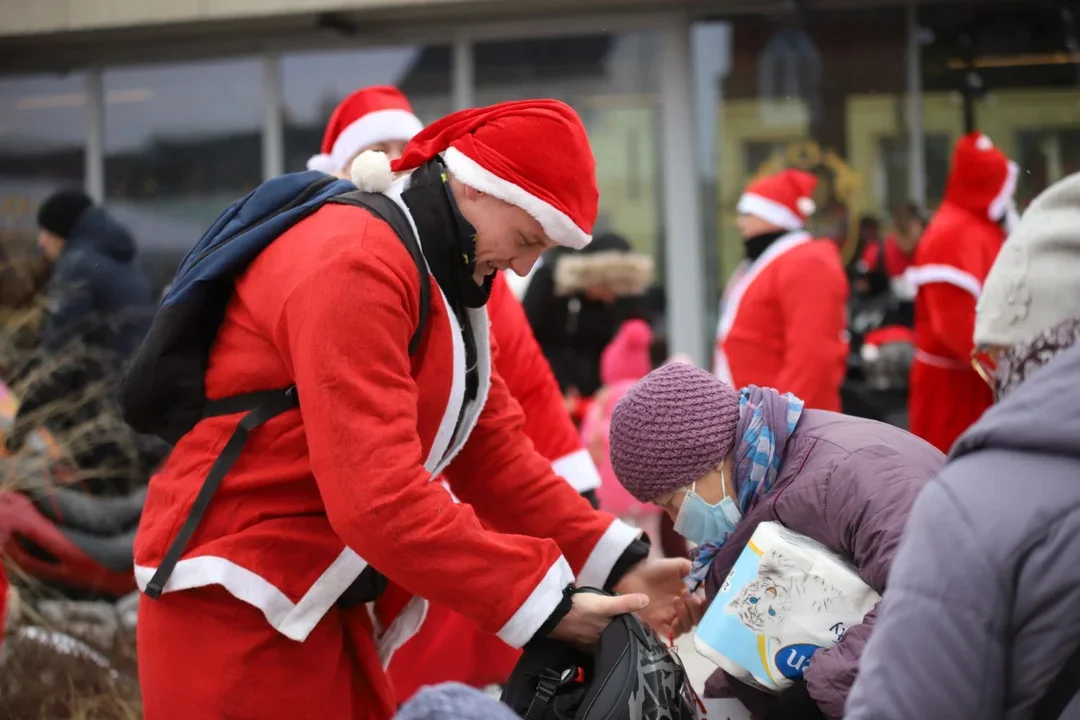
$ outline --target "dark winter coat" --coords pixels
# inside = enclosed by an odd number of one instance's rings
[[[865,582],[885,597],[888,572],[910,511],[920,490],[934,477],[946,461],[944,455],[923,440],[893,426],[825,411],[806,410],[788,441],[776,484],[743,520],[714,560],[706,584],[706,597],[713,598],[759,523],[772,520],[815,540],[852,562]],[[867,615],[862,624],[851,627],[836,646],[816,652],[805,676],[808,691],[826,717],[842,718],[848,693],[854,681],[862,650],[876,623],[876,608]],[[738,697],[755,713],[766,714],[767,697],[718,670],[706,683],[706,697]]]
[[[1074,346],[1047,364],[983,415],[955,444],[948,465],[918,500],[893,567],[874,639],[867,648],[847,716],[856,720],[880,720],[917,718],[959,720],[1028,720],[1066,661],[1080,646],[1080,384],[1080,346]],[[1080,718],[1080,700],[1073,699],[1062,720]]]

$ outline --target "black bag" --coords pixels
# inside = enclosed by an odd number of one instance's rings
[[[206,397],[204,382],[209,353],[234,290],[235,280],[272,241],[328,202],[356,206],[387,222],[409,250],[421,276],[420,321],[409,343],[409,354],[415,353],[426,323],[430,300],[427,266],[409,222],[398,206],[385,195],[360,192],[351,183],[312,171],[287,175],[267,181],[224,211],[183,260],[146,337],[128,369],[121,386],[121,403],[126,421],[139,432],[156,435],[173,445],[204,418],[245,413],[206,477],[191,510],[145,590],[148,597],[158,598],[218,487],[240,455],[252,430],[273,418],[300,406],[295,386],[254,392],[211,401]],[[338,602],[349,606],[373,600],[385,589],[386,580],[369,565]]]

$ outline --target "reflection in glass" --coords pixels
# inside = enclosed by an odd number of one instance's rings
[[[0,237],[0,242],[26,247],[31,246],[36,230],[36,208],[51,192],[62,187],[82,187],[84,180],[84,162],[86,98],[83,75],[78,74],[63,77],[40,75],[0,79]]]
[[[262,77],[260,60],[247,59],[110,69],[104,73],[105,105],[105,172],[106,196],[110,211],[131,230],[139,244],[142,262],[160,288],[170,279],[179,260],[225,207],[257,186],[262,177]]]

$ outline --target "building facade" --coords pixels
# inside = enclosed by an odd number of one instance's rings
[[[912,199],[932,210],[942,195],[952,143],[970,126],[983,130],[1021,165],[1020,208],[1048,184],[1080,168],[1080,2],[1056,0],[901,2],[870,0],[336,0],[151,1],[11,0],[0,7],[0,229],[8,243],[31,239],[37,203],[55,188],[80,184],[130,226],[140,242],[144,262],[163,285],[182,256],[222,208],[265,178],[305,167],[334,105],[351,90],[372,83],[395,83],[407,93],[426,122],[455,109],[526,97],[558,97],[576,108],[587,125],[597,159],[601,198],[599,232],[614,231],[657,258],[667,301],[667,329],[673,347],[707,363],[720,289],[743,253],[733,225],[735,203],[744,184],[755,175],[785,166],[810,168],[822,177],[813,229],[851,250],[864,215],[888,221],[897,208]]]

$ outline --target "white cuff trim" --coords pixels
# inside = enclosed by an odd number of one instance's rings
[[[589,452],[583,448],[559,458],[552,463],[553,471],[566,480],[577,492],[581,493],[599,488],[602,480]]]
[[[523,647],[549,618],[561,601],[566,587],[572,583],[574,578],[571,568],[561,555],[552,566],[524,603],[498,632],[498,637],[511,646],[517,648]]]
[[[908,268],[905,272],[904,277],[913,287],[917,288],[922,285],[937,283],[944,283],[953,285],[967,291],[977,299],[981,295],[982,284],[975,276],[950,265],[940,264],[931,264]]]
[[[603,588],[614,566],[632,542],[643,536],[641,530],[616,519],[606,530],[590,554],[577,578],[577,586],[582,587],[590,587]]]
[[[736,208],[737,213],[756,216],[785,230],[792,231],[803,229],[805,221],[784,205],[768,198],[752,193],[744,193],[741,197]]]
[[[450,146],[443,154],[444,161],[451,173],[466,185],[524,210],[539,223],[547,236],[557,244],[580,250],[592,241],[591,235],[577,226],[573,219],[559,209],[515,184],[494,174],[457,149]]]

